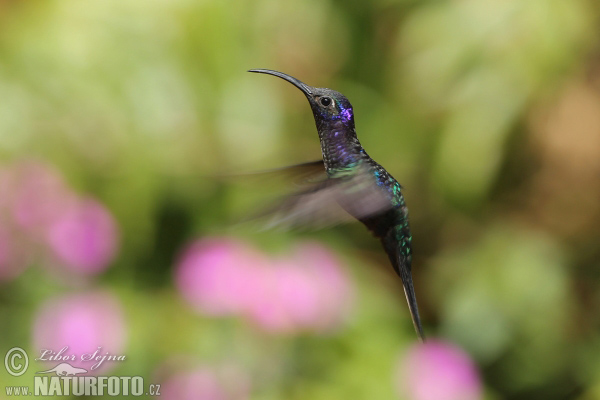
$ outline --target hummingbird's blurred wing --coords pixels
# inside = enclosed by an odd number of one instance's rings
[[[318,229],[371,216],[384,212],[392,206],[386,191],[379,187],[371,174],[364,168],[359,168],[347,173],[342,172],[332,177],[325,177],[316,181],[307,178],[304,188],[281,199],[255,216],[257,218],[267,218],[266,229],[277,228],[307,228]],[[315,175],[309,175],[306,177],[314,179]]]
[[[263,185],[267,182],[279,185],[288,185],[291,183],[295,186],[312,181],[319,181],[326,178],[326,174],[323,160],[318,160],[289,166],[259,171],[244,173],[227,173],[214,176],[214,178],[238,181],[243,181],[252,185]]]
[[[262,176],[267,176],[271,175],[276,176],[283,176],[290,180],[296,184],[302,184],[310,182],[317,182],[326,179],[326,174],[323,160],[318,160],[316,161],[307,162],[284,167],[276,168],[265,171],[257,172]]]

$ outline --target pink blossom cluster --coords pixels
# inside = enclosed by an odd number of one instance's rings
[[[118,230],[113,215],[101,204],[92,198],[79,196],[65,183],[61,175],[49,165],[39,162],[20,162],[0,167],[0,280],[8,280],[18,276],[29,263],[40,256],[47,265],[51,265],[68,272],[83,274],[96,274],[104,270],[114,258],[118,243]]]
[[[119,366],[120,361],[114,361],[115,357],[122,356],[125,348],[127,329],[124,312],[118,299],[110,293],[102,291],[93,291],[86,293],[64,295],[51,299],[42,306],[37,312],[34,323],[33,336],[34,348],[41,353],[35,357],[40,361],[45,361],[48,366],[54,366],[61,362],[66,362],[73,366],[86,369],[91,374],[100,374]]]
[[[402,399],[413,400],[478,400],[482,398],[482,385],[476,366],[467,353],[458,347],[445,341],[430,340],[424,343],[418,343],[411,347],[401,359],[396,380],[398,392]]]
[[[275,333],[324,332],[334,329],[342,323],[348,311],[353,291],[350,279],[334,254],[324,246],[310,242],[298,245],[291,253],[281,257],[271,257],[243,242],[228,238],[209,238],[195,241],[185,249],[175,270],[176,286],[185,300],[197,311],[210,316],[239,316],[245,318],[264,331]]]
[[[250,377],[240,368],[236,364],[226,365],[213,364],[215,365],[198,364],[181,357],[173,357],[158,368],[153,377],[154,382],[160,382],[160,398],[167,400],[244,400],[250,398]]]

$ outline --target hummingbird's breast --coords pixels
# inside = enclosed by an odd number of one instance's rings
[[[355,132],[340,121],[336,121],[328,126],[321,132],[320,137],[322,153],[325,167],[328,172],[343,169],[351,169],[357,166],[359,162],[363,159],[363,150],[356,136]]]

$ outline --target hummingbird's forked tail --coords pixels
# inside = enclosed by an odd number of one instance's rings
[[[402,280],[404,291],[415,330],[421,342],[426,341],[420,319],[416,297],[414,290],[411,269],[411,256],[403,254],[396,239],[389,236],[381,239],[384,247],[395,270]]]

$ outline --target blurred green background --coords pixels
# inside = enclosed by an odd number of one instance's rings
[[[600,399],[600,5],[592,0],[523,0],[231,1],[142,1],[33,2],[0,0],[0,166],[15,178],[3,186],[0,196],[8,200],[22,181],[17,170],[26,164],[48,169],[73,192],[108,212],[104,260],[60,270],[65,261],[48,250],[46,230],[38,236],[14,222],[7,200],[0,221],[12,244],[23,256],[19,263],[5,256],[3,268],[17,268],[0,282],[0,352],[19,346],[36,355],[41,311],[59,298],[101,292],[119,305],[125,325],[119,351],[129,358],[110,372],[119,376],[142,375],[150,384],[175,356],[208,372],[214,366],[228,386],[244,386],[246,392],[229,394],[230,398],[272,399],[413,398],[397,390],[396,366],[416,340],[400,284],[378,242],[358,223],[315,232],[263,232],[235,222],[286,188],[282,182],[222,177],[319,159],[320,150],[311,112],[302,93],[278,79],[245,73],[249,68],[267,68],[286,72],[313,86],[334,88],[345,94],[354,106],[358,136],[369,153],[402,183],[411,215],[414,248],[413,275],[427,335],[461,347],[477,365],[485,399]],[[176,265],[189,242],[210,238],[238,241],[269,258],[287,257],[299,243],[316,242],[336,256],[354,294],[343,321],[334,331],[266,332],[235,316],[210,316],[189,305],[176,284]],[[18,379],[0,371],[0,384],[29,385],[41,364]],[[30,202],[45,205],[54,189],[38,192],[34,179]],[[66,234],[68,244],[79,240]]]

